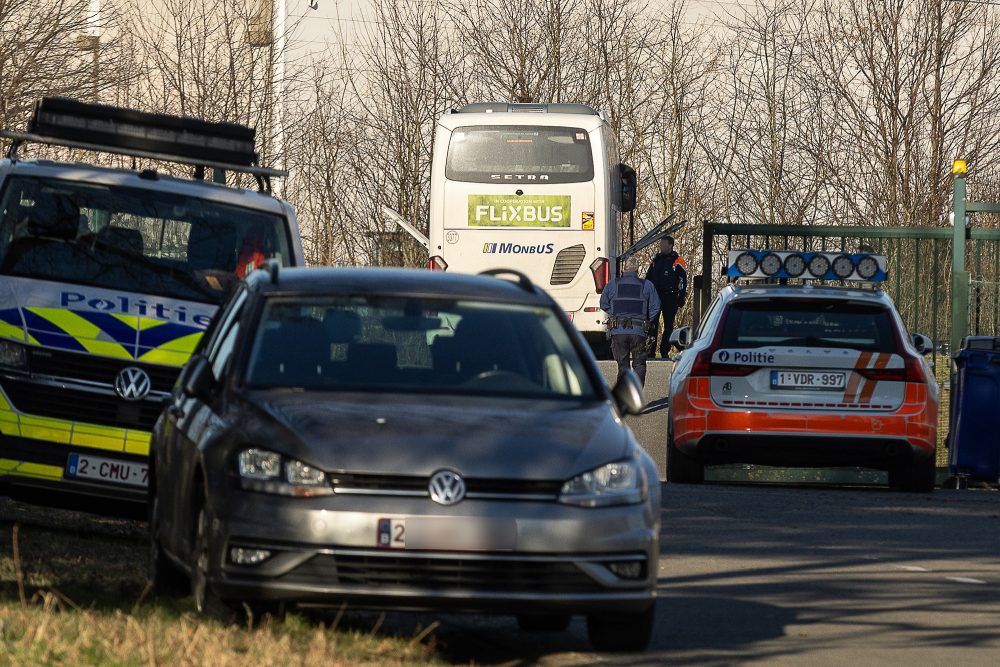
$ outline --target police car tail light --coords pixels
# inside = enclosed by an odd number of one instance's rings
[[[601,293],[608,283],[610,279],[610,261],[606,258],[600,257],[590,264],[590,269],[593,276],[597,293]]]
[[[904,368],[888,368],[878,369],[870,368],[857,370],[860,376],[872,381],[903,382],[908,382],[923,383],[925,379],[922,365],[918,359],[909,355],[903,355],[904,363]]]
[[[712,366],[711,361],[715,349],[707,349],[697,353],[688,376],[695,377],[704,377],[710,375]]]
[[[447,271],[448,265],[444,259],[440,256],[430,256],[428,267],[430,271]]]

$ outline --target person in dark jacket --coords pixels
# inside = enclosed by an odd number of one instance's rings
[[[643,384],[645,380],[647,355],[646,340],[649,328],[659,315],[660,301],[652,284],[638,276],[638,260],[632,256],[625,260],[624,272],[621,277],[611,281],[602,291],[600,305],[602,310],[608,314],[612,354],[618,365],[618,379],[631,366]]]
[[[659,253],[654,257],[645,277],[655,288],[662,306],[663,323],[660,347],[660,355],[664,358],[668,357],[670,352],[670,336],[674,327],[674,320],[677,312],[685,303],[687,288],[686,262],[674,250],[674,239],[668,235],[659,241]],[[655,354],[655,349],[649,354]]]

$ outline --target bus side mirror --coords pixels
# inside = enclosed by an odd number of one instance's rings
[[[670,344],[682,350],[687,349],[691,344],[689,327],[685,326],[674,330],[671,334],[669,340]]]
[[[623,163],[619,167],[621,182],[621,208],[622,212],[628,212],[632,211],[636,208],[637,198],[637,173],[633,168]]]

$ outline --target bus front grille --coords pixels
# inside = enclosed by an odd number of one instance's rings
[[[563,249],[557,254],[553,268],[550,281],[550,285],[565,285],[571,283],[576,276],[586,256],[586,249],[583,243]]]

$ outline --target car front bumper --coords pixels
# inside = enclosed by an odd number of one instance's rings
[[[649,500],[641,505],[588,509],[545,502],[466,501],[450,507],[437,506],[426,498],[349,497],[285,498],[238,491],[214,522],[209,582],[221,597],[232,600],[279,600],[301,605],[370,607],[407,610],[438,608],[501,613],[556,611],[579,613],[591,611],[641,611],[652,605],[658,568],[658,511]],[[377,548],[379,520],[388,518],[412,524],[427,519],[456,526],[511,526],[513,542],[499,545],[487,535],[483,548],[448,549],[449,545],[417,549]],[[271,557],[257,565],[236,565],[231,558],[232,548],[267,549]],[[639,576],[619,578],[610,565],[640,563]]]

